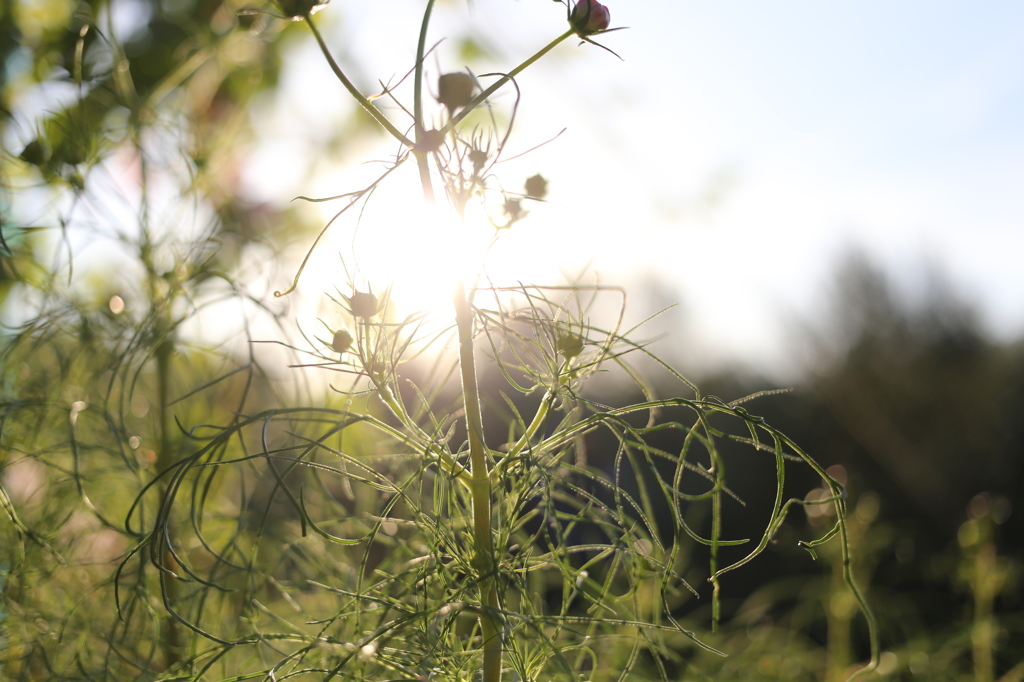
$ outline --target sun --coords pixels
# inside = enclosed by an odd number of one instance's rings
[[[479,206],[472,206],[461,217],[440,198],[432,204],[422,198],[422,193],[401,187],[388,188],[381,186],[365,208],[356,206],[330,228],[314,259],[310,261],[310,285],[330,293],[372,290],[376,295],[388,290],[393,314],[401,318],[418,312],[443,319],[452,315],[452,298],[458,283],[472,284],[482,272],[484,259],[493,260],[495,253],[488,254],[488,248],[494,240],[495,230]]]
[[[364,235],[361,240],[365,248],[361,250],[360,268],[367,281],[375,286],[388,286],[397,312],[404,314],[419,312],[446,314],[451,312],[453,294],[458,283],[472,281],[480,271],[486,246],[495,232],[492,226],[471,220],[461,220],[449,207],[414,201],[393,207],[393,217],[377,229]]]

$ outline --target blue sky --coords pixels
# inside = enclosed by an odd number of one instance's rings
[[[837,263],[850,248],[860,248],[885,266],[907,296],[921,287],[929,261],[944,271],[962,296],[981,305],[987,329],[1004,340],[1024,331],[1024,3],[1002,1],[783,2],[707,0],[700,2],[610,2],[612,25],[631,28],[597,38],[623,56],[623,61],[593,47],[564,43],[541,65],[518,78],[523,94],[512,153],[525,150],[567,129],[559,139],[499,169],[506,188],[539,171],[551,180],[551,200],[505,238],[493,265],[503,276],[527,280],[591,265],[606,281],[627,283],[637,276],[658,276],[679,298],[688,341],[709,366],[736,359],[783,375],[797,364],[787,320],[820,318]],[[468,21],[492,47],[492,59],[470,65],[478,72],[509,69],[564,29],[564,9],[543,0],[440,3],[432,41]],[[420,3],[407,3],[410,12],[338,3],[318,17],[364,80],[402,75],[411,65]],[[332,106],[347,107],[342,93],[328,94],[326,69],[307,45],[308,59],[297,60],[282,115],[323,121]],[[320,188],[291,187],[270,154],[252,172],[274,166],[272,187],[256,181],[262,192],[336,194],[353,178],[341,170],[318,174]],[[427,69],[442,72],[462,68],[452,40],[440,47]],[[509,106],[511,95],[495,97],[496,106]]]
[[[598,134],[621,159],[610,172],[646,185],[647,200],[628,209],[654,228],[647,246],[630,261],[633,267],[654,269],[677,285],[693,328],[712,351],[785,365],[788,341],[779,321],[792,314],[811,318],[821,311],[838,257],[849,247],[862,248],[884,265],[909,296],[921,285],[927,260],[944,269],[965,297],[982,305],[989,330],[1005,339],[1024,332],[1024,37],[1024,4],[1005,2],[733,2],[635,2],[612,8],[613,24],[630,25],[630,30],[604,37],[627,61],[610,67],[615,104],[601,108],[613,129]],[[574,63],[573,70],[591,74],[590,88],[600,88],[600,54]],[[702,211],[702,195],[718,187],[718,204]],[[626,258],[620,246],[611,255],[612,261]],[[636,186],[629,194],[643,197],[646,189]]]

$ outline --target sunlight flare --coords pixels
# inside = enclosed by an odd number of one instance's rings
[[[341,291],[372,289],[376,294],[390,289],[390,303],[396,315],[403,316],[422,311],[432,316],[450,317],[453,293],[458,282],[473,282],[481,271],[484,257],[494,237],[494,229],[479,210],[468,210],[462,219],[447,206],[429,204],[423,200],[411,201],[381,201],[371,208],[361,225],[348,230],[341,230],[335,239],[333,252],[342,254],[345,268],[340,268],[336,257],[322,260],[317,279],[327,284],[326,290],[336,287]],[[350,281],[344,281],[345,269]]]

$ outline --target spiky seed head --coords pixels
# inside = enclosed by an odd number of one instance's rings
[[[525,183],[525,190],[528,197],[536,199],[543,199],[547,194],[548,181],[544,177],[539,174],[535,174],[527,179]]]
[[[334,333],[331,347],[335,352],[342,353],[346,352],[351,347],[353,340],[352,334],[348,331],[342,328]]]

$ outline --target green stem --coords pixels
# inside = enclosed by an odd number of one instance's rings
[[[173,344],[170,339],[163,339],[156,351],[159,421],[159,451],[156,470],[163,471],[169,468],[172,463],[168,410],[170,366]],[[177,622],[168,614],[163,623],[163,645],[167,670],[180,661],[181,643]],[[178,586],[176,578],[171,575],[175,567],[170,552],[163,552],[162,566],[169,572],[160,580],[165,587],[165,597],[168,604],[174,604],[178,598]],[[167,494],[167,482],[161,484],[161,499]],[[172,538],[174,533],[168,533]],[[169,517],[166,523],[170,524]]]
[[[718,552],[721,529],[721,492],[716,492],[712,497],[712,521],[710,563],[709,570],[713,587],[712,600],[712,631],[716,633],[720,619],[720,580],[718,572]],[[722,478],[716,470],[716,482]]]
[[[512,461],[530,442],[545,421],[556,396],[556,389],[550,389],[545,395],[534,417],[521,438],[509,450],[506,461]],[[564,382],[560,376],[557,383],[560,387]]]
[[[434,0],[428,0],[421,25],[417,48],[414,81],[414,115],[416,130],[417,144],[420,140],[420,136],[424,129],[423,122],[422,90],[423,64],[427,32],[432,11]]]
[[[995,678],[995,670],[993,653],[995,646],[996,623],[993,614],[994,599],[998,596],[996,562],[995,546],[990,542],[986,542],[978,549],[975,557],[974,574],[972,582],[972,590],[974,594],[974,621],[971,633],[973,659],[975,676],[975,682],[992,682]]]
[[[434,195],[430,178],[427,153],[419,151],[425,129],[424,125],[422,96],[423,66],[427,32],[432,11],[434,0],[429,0],[425,9],[418,40],[414,80],[414,114],[416,146],[414,151],[424,195],[428,202],[433,202]]]
[[[460,282],[457,287],[454,299],[459,339],[460,365],[470,451],[474,539],[476,550],[474,562],[478,574],[482,607],[480,622],[484,648],[483,682],[500,682],[502,659],[501,630],[496,587],[491,522],[491,486],[488,472],[479,395],[473,350],[473,316],[464,285]]]
[[[394,393],[386,386],[378,386],[378,396],[391,412],[409,431],[416,446],[425,452],[434,454],[456,480],[470,488],[472,484],[468,471],[453,458],[451,454],[434,442],[429,435],[422,430],[410,416],[400,401],[396,399]]]
[[[517,76],[517,75],[537,61],[562,42],[576,34],[575,29],[570,28],[536,53],[483,91],[468,104],[456,115],[451,118],[440,132],[446,134],[501,87]]]
[[[370,115],[396,139],[408,147],[413,148],[415,143],[408,138],[395,127],[380,110],[375,107],[354,85],[343,72],[326,45],[321,34],[315,25],[310,15],[307,14],[304,18],[311,30],[325,58],[336,76],[350,94],[364,109]]]
[[[432,184],[429,172],[428,159],[428,154],[420,151],[414,151],[413,154],[416,160],[422,189],[424,194],[424,197],[428,203],[432,204],[435,200]]]
[[[159,286],[162,278],[158,273],[153,260],[154,244],[149,220],[148,163],[142,140],[142,125],[139,117],[133,117],[133,142],[140,161],[140,183],[141,187],[140,222],[143,227],[139,249],[139,257],[146,270],[150,310],[157,321],[155,332],[159,343],[153,352],[156,366],[158,425],[158,443],[156,471],[166,471],[172,464],[170,414],[169,415],[171,362],[174,349],[170,294],[161,294]],[[160,624],[161,636],[160,646],[163,650],[165,671],[181,661],[181,635],[179,625],[168,612]],[[178,584],[174,575],[174,562],[171,552],[160,552],[159,578],[165,605],[171,607],[179,599]],[[168,479],[164,477],[157,487],[162,505],[169,491]],[[159,528],[154,527],[152,542],[163,542]],[[172,529],[168,526],[166,536],[173,537]],[[170,526],[170,514],[165,522]],[[156,517],[159,525],[160,513]]]

